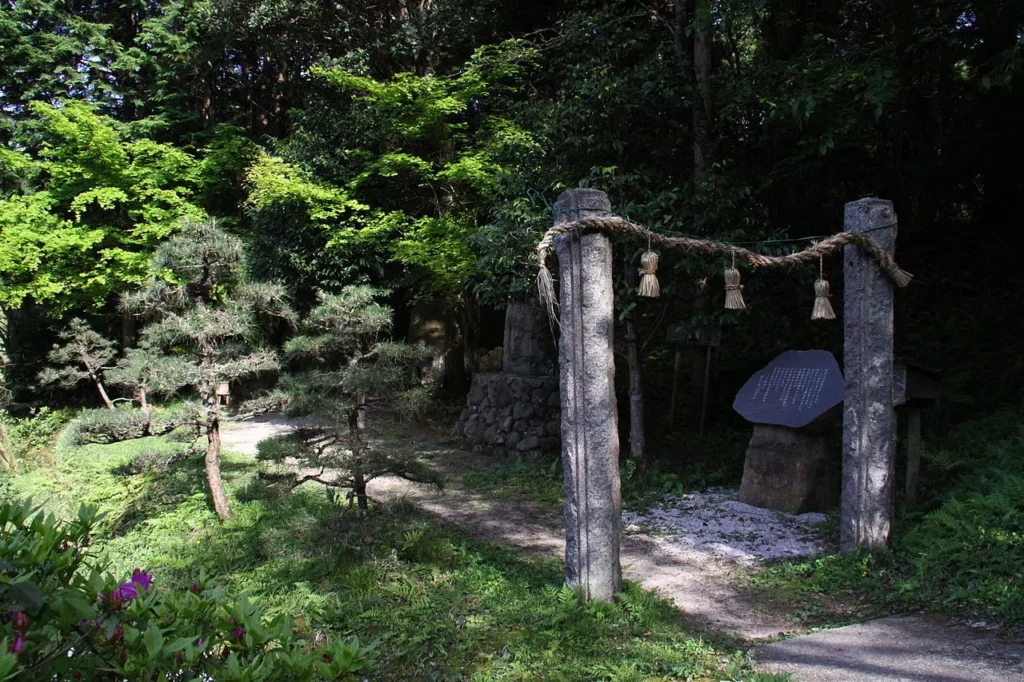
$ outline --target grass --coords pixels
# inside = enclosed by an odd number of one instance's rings
[[[127,575],[137,566],[152,571],[158,580],[183,587],[203,574],[212,575],[235,593],[245,592],[271,611],[296,615],[303,629],[319,629],[378,642],[372,680],[785,680],[784,676],[755,674],[745,653],[706,643],[685,629],[681,615],[670,604],[630,583],[615,604],[585,603],[562,583],[562,568],[557,561],[530,558],[508,548],[459,538],[404,503],[375,506],[369,519],[361,520],[314,488],[283,497],[249,499],[239,495],[256,476],[258,465],[248,458],[227,454],[224,467],[236,517],[220,525],[210,508],[199,458],[163,466],[182,444],[152,438],[113,445],[59,448],[51,462],[13,477],[15,494],[30,494],[63,516],[82,502],[98,504],[107,514],[99,547],[113,571]],[[513,476],[490,478],[482,474],[478,484],[514,488],[518,493],[554,504],[557,479],[549,469],[538,475],[534,466],[514,465]]]
[[[753,580],[763,593],[781,596],[810,606],[812,618],[827,612],[827,607],[837,600],[865,605],[862,611],[869,616],[894,611],[939,611],[954,618],[998,624],[1012,637],[1024,640],[1024,484],[1024,477],[1019,473],[1024,465],[1024,408],[1008,408],[1002,412],[961,425],[925,449],[921,502],[909,506],[898,500],[899,513],[894,522],[895,537],[891,551],[849,556],[836,555],[771,566]],[[831,620],[842,622],[841,614]]]
[[[562,469],[558,458],[528,462],[518,458],[511,463],[489,469],[469,472],[464,479],[465,485],[471,489],[511,499],[525,500],[537,506],[548,510],[561,508],[564,502],[564,487]]]

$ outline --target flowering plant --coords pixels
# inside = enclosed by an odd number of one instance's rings
[[[176,590],[163,586],[152,574],[136,569],[127,581],[119,581],[87,561],[89,536],[98,516],[95,509],[83,505],[74,521],[65,524],[33,507],[28,501],[0,502],[0,681],[69,679],[222,680],[253,682],[261,680],[344,680],[371,666],[370,649],[356,640],[330,642],[314,649],[293,631],[291,619],[284,616],[269,619],[244,597],[234,600],[201,576],[188,589]]]

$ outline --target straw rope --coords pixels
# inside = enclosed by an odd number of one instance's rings
[[[667,249],[679,249],[703,255],[732,255],[737,260],[746,262],[756,268],[789,267],[818,260],[823,256],[849,245],[856,246],[873,257],[897,286],[902,288],[909,284],[913,276],[900,268],[890,253],[864,233],[841,232],[818,241],[802,251],[780,256],[763,255],[738,245],[684,236],[669,236],[654,232],[620,217],[610,216],[581,219],[549,228],[536,247],[540,265],[538,276],[538,287],[540,295],[551,315],[554,311],[554,289],[551,274],[545,263],[555,238],[563,235],[596,232],[617,233],[648,241],[652,245]]]

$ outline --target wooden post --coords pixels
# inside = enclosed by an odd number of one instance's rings
[[[614,389],[612,248],[608,237],[600,233],[565,235],[554,240],[560,271],[560,324],[559,355],[561,408],[562,458],[566,491],[565,513],[566,529],[566,582],[580,588],[586,599],[611,600],[621,588],[620,544],[621,524],[621,493],[618,467],[619,451],[616,398]],[[610,215],[611,206],[605,192],[588,189],[576,189],[563,193],[555,202],[555,225],[587,217]]]
[[[676,348],[674,356],[674,360],[672,380],[672,387],[670,407],[670,412],[669,425],[670,429],[674,428],[677,403],[677,395],[680,371],[682,360],[682,351]]]
[[[905,491],[907,504],[914,504],[917,499],[917,481],[920,469],[921,447],[921,412],[918,406],[911,403],[908,407],[907,434],[907,450],[908,454]]]
[[[840,544],[841,552],[850,553],[860,546],[872,550],[886,546],[890,540],[893,505],[895,446],[893,412],[893,284],[875,260],[855,246],[846,246],[844,253],[844,352],[845,390],[843,426],[843,469]],[[891,202],[872,197],[845,204],[844,229],[850,232],[866,232],[884,248],[893,252],[896,234],[896,216]]]

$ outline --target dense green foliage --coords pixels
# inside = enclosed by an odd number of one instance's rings
[[[137,570],[123,583],[91,562],[90,539],[97,522],[97,508],[82,506],[72,521],[64,523],[25,502],[0,501],[0,604],[7,616],[0,625],[0,680],[61,680],[88,670],[91,679],[194,679],[207,676],[225,680],[335,680],[349,678],[370,665],[369,651],[357,641],[337,642],[312,652],[294,637],[292,620],[280,616],[269,620],[246,599],[232,600],[220,589],[198,576],[187,590],[168,590],[155,575]]]

